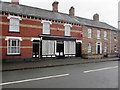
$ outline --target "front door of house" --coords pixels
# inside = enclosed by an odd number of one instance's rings
[[[57,41],[57,42],[56,46],[57,44],[56,48],[56,52],[58,57],[64,57],[64,41]]]
[[[39,40],[34,40],[33,43],[33,58],[39,58],[40,56],[40,44]]]
[[[97,49],[98,52],[96,53],[100,54],[100,45],[98,45],[98,51]]]
[[[101,54],[101,43],[97,43],[97,54]]]
[[[80,57],[81,55],[81,43],[79,42],[80,43],[76,43],[76,57]]]

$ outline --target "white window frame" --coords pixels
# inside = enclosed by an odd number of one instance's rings
[[[104,31],[104,40],[107,40],[107,35],[108,35],[107,31]]]
[[[92,29],[88,29],[88,38],[92,38]]]
[[[108,44],[105,43],[104,46],[104,53],[107,53],[108,48]]]
[[[100,39],[101,37],[101,31],[99,30],[97,30],[97,39]]]
[[[82,42],[82,40],[76,40],[76,43],[80,42],[81,44]]]
[[[71,36],[71,29],[72,25],[70,24],[64,24],[65,30],[65,36]],[[68,28],[69,28],[69,29],[68,30]]]
[[[20,45],[20,41],[22,41],[22,38],[20,37],[6,37],[5,40],[7,40],[7,55],[16,55],[20,54]],[[18,49],[19,53],[13,53],[9,52],[9,47],[13,47],[11,46],[9,46],[9,40],[18,40],[19,42],[19,46],[17,46],[15,47],[19,47],[19,51]],[[12,44],[12,41],[10,41],[10,44]]]
[[[13,16],[9,15],[7,18],[10,20],[9,25],[9,32],[20,32],[20,20],[22,20],[21,17],[17,16]],[[12,20],[15,20],[13,19],[18,19],[18,23],[17,21],[18,24],[14,24],[16,25],[12,24]],[[13,29],[14,26],[14,28],[17,27],[17,29]]]
[[[43,34],[50,34],[50,24],[52,24],[52,22],[50,21],[42,20],[41,24],[42,22],[43,24]],[[45,27],[45,24],[47,24],[49,25],[46,31]]]
[[[88,53],[92,53],[92,43],[88,43]]]
[[[31,41],[38,40],[40,41],[42,39],[38,38],[31,38]]]

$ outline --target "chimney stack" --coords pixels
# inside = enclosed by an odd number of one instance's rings
[[[99,21],[99,14],[94,14],[93,19],[95,21]]]
[[[15,4],[19,5],[19,0],[11,0],[12,5],[13,4]]]
[[[69,14],[70,16],[74,16],[75,12],[75,10],[73,6],[69,9]]]
[[[55,3],[54,1],[52,5],[53,7],[53,12],[58,12],[58,6],[59,2],[55,1]]]

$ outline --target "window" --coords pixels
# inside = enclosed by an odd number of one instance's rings
[[[117,38],[117,34],[118,33],[114,32],[114,37],[115,41]]]
[[[20,54],[20,42],[21,41],[17,40],[12,39],[14,40],[11,39],[9,40],[8,41],[8,54]]]
[[[92,51],[92,43],[88,43],[88,53],[91,53]]]
[[[108,45],[106,44],[104,44],[104,53],[108,53],[107,52]]]
[[[92,36],[92,30],[90,29],[88,29],[88,38],[91,38]]]
[[[9,28],[9,32],[20,32],[19,28],[20,26],[19,27],[19,23],[21,19],[21,18],[17,16],[9,16],[8,19],[10,19]]]
[[[15,54],[20,54],[20,41],[22,41],[22,38],[20,37],[6,37],[5,41],[6,39],[8,43],[7,44],[7,54],[10,55],[15,55],[13,54],[17,55]]]
[[[100,39],[100,34],[101,36],[100,30],[97,30],[97,39]]]
[[[43,25],[43,34],[50,34],[50,24],[53,24],[49,21],[42,20],[44,21],[42,21]]]
[[[104,39],[107,40],[107,31],[104,31]]]
[[[75,54],[75,46],[76,48],[75,43],[74,41],[64,41],[64,54]]]
[[[55,55],[55,41],[53,40],[42,40],[42,55]]]
[[[71,34],[71,27],[73,27],[69,24],[65,24],[64,27],[65,25],[65,36],[70,36]]]

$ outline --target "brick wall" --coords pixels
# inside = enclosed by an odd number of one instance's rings
[[[104,49],[104,45],[107,44],[108,46],[107,54],[110,54],[108,55],[109,57],[116,56],[116,53],[114,51],[114,47],[116,44],[117,48],[118,51],[118,37],[117,40],[114,40],[114,32],[117,32],[118,35],[118,32],[116,31],[106,30],[108,29],[95,28],[87,26],[84,26],[83,29],[83,37],[82,42],[83,40],[82,47],[82,52],[83,56],[84,56],[88,58],[99,58],[103,57],[104,53],[103,55]],[[96,52],[96,42],[101,42],[102,44],[102,55],[97,55]],[[92,43],[92,53],[88,53],[88,43]],[[88,29],[92,29],[92,38],[88,38]],[[101,32],[101,38],[99,39],[97,39],[97,30],[100,30]],[[107,31],[107,40],[104,39],[104,31]]]
[[[31,38],[41,38],[37,35],[42,34],[42,28],[43,24],[40,22],[43,21],[36,18],[24,17],[22,17],[22,20],[20,22],[20,33],[10,33],[9,30],[9,19],[7,19],[8,15],[0,15],[0,18],[2,18],[2,22],[1,20],[0,25],[2,25],[2,32],[3,30],[1,37],[0,35],[0,39],[4,40],[2,41],[2,45],[0,45],[0,50],[1,48],[3,52],[4,51],[2,54],[3,58],[32,58],[32,43]],[[7,53],[7,40],[5,40],[6,36],[22,37],[22,41],[20,41],[21,46],[20,53],[22,55],[18,56],[8,56]],[[56,22],[57,21],[52,21],[52,24],[50,26],[50,31],[51,35],[55,35],[64,36],[65,31],[64,28],[64,24],[66,23],[62,23],[58,21]],[[72,24],[71,32],[71,36],[76,37],[79,39],[77,40],[82,40],[82,27],[79,25]]]

